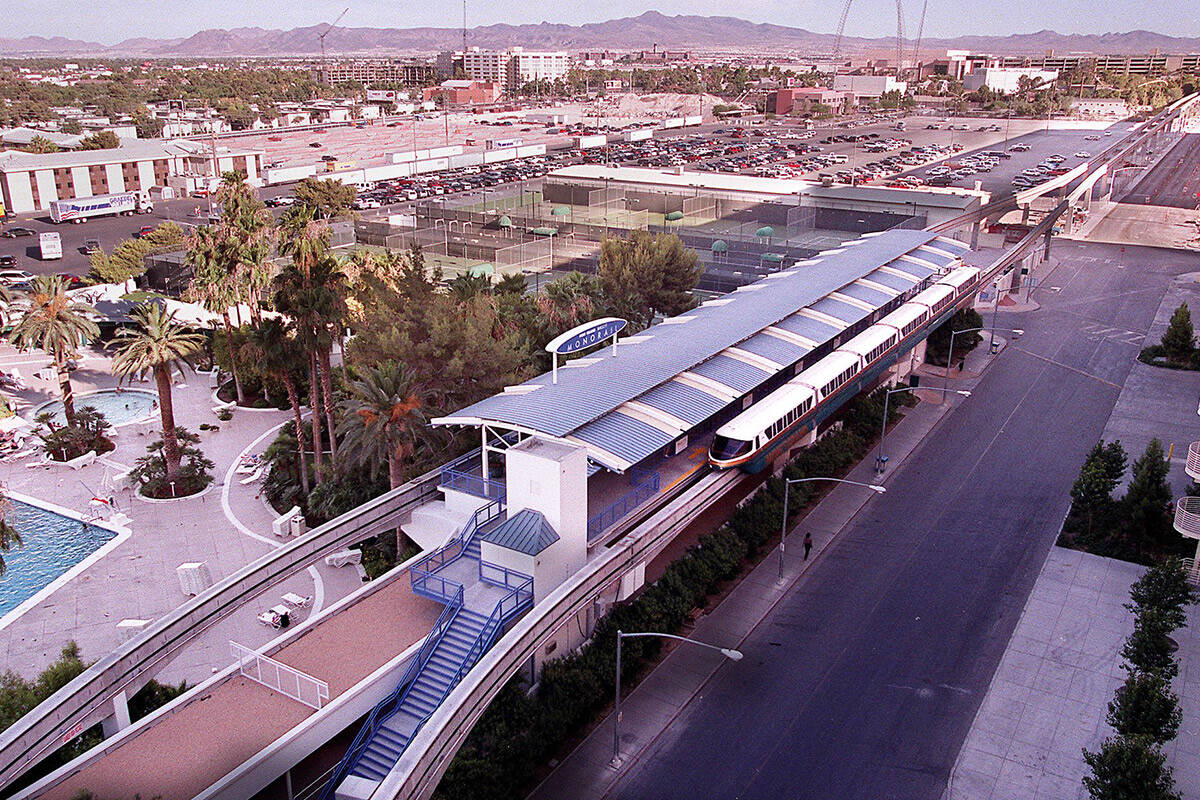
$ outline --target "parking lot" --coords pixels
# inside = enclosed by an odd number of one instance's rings
[[[954,177],[948,185],[972,188],[977,180],[985,191],[1003,193],[1011,190],[1013,178],[1056,153],[1065,157],[1059,168],[1070,168],[1080,161],[1072,154],[1086,150],[1094,155],[1113,140],[1098,130],[1046,129],[1043,120],[1013,120],[1003,127],[994,120],[956,120],[945,124],[937,117],[911,116],[904,119],[905,131],[895,130],[897,120],[883,119],[849,127],[828,125],[809,130],[796,121],[716,122],[678,131],[657,131],[653,138],[639,142],[615,142],[605,148],[552,150],[541,156],[381,183],[363,190],[358,209],[368,218],[402,212],[411,202],[438,197],[459,197],[471,202],[492,203],[539,192],[540,177],[550,170],[573,164],[609,161],[626,165],[780,175],[812,179],[856,169],[874,185],[884,185],[905,177],[927,181],[929,169],[954,162],[962,173],[964,158],[981,150],[1002,150],[1005,144],[1029,145],[1029,151],[1012,153],[1012,159],[997,158],[986,170]],[[158,203],[151,215],[129,218],[113,217],[90,220],[86,225],[52,225],[45,211],[6,221],[6,227],[30,228],[34,236],[0,239],[0,255],[13,255],[16,267],[36,274],[59,272],[81,275],[89,268],[84,241],[95,238],[108,253],[145,224],[171,220],[188,227],[204,222],[210,206],[207,199],[183,198]],[[44,263],[39,257],[36,233],[58,230],[62,238],[63,259]],[[379,130],[329,129],[326,138],[340,154],[344,137],[375,136]],[[289,185],[262,188],[260,195],[270,202],[289,195]],[[1123,134],[1131,125],[1122,122],[1111,129],[1114,137]],[[427,136],[434,136],[433,121],[424,121]],[[880,170],[878,166],[891,157],[890,169]],[[511,131],[513,126],[500,126],[497,131]],[[907,150],[910,164],[900,161]],[[291,133],[300,139],[310,134]],[[525,135],[518,126],[514,135]]]

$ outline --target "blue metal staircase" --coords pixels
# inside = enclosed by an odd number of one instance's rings
[[[393,692],[374,709],[321,794],[321,800],[330,800],[347,774],[380,782],[399,760],[409,742],[469,670],[476,664],[499,636],[506,624],[529,608],[533,600],[533,578],[481,560],[479,535],[504,521],[504,506],[501,500],[480,508],[460,533],[446,545],[422,559],[410,569],[413,593],[444,603],[445,608]]]

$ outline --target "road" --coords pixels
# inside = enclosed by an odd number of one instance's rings
[[[1114,258],[1115,246],[1075,244],[1057,250],[1064,262],[1048,281],[1062,291],[1042,295],[1043,309],[1000,321],[1018,324],[1028,332],[1000,356],[973,393],[896,474],[885,479],[889,492],[873,501],[741,646],[745,660],[725,666],[612,791],[618,798],[788,798],[792,800],[935,800],[941,796],[950,769],[1064,515],[1068,489],[1086,452],[1101,433],[1137,351],[1137,344],[1091,337],[1082,325],[1092,321],[1139,331],[1148,327],[1171,275],[1198,269],[1200,260],[1169,251],[1137,249],[1138,270],[1095,259]]]
[[[1188,209],[1200,209],[1200,134],[1186,134],[1163,158],[1152,171],[1141,179],[1122,200],[1123,203],[1146,205],[1166,206]]]

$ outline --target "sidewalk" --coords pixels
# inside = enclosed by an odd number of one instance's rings
[[[611,714],[601,721],[530,795],[531,800],[597,800],[606,796],[624,773],[671,724],[686,705],[702,690],[708,681],[728,660],[709,649],[681,646],[674,649],[622,702],[620,767],[613,769],[613,720]],[[788,533],[793,545],[785,560],[783,581],[779,581],[779,551],[769,554],[735,587],[720,605],[701,618],[687,634],[693,638],[730,647],[739,645],[796,583],[875,493],[860,487],[840,483]],[[873,470],[874,458],[864,458],[846,478],[866,483],[887,482],[951,408],[949,404],[924,401],[913,408],[888,432],[886,449],[892,465],[881,478]],[[981,345],[968,357],[966,377],[952,375],[951,388],[970,389],[978,382],[975,378],[992,358]],[[814,553],[808,561],[802,560],[798,529],[813,533]],[[941,395],[917,390],[923,400]],[[941,387],[941,378],[932,383]]]

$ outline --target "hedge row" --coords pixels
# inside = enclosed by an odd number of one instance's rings
[[[1131,602],[1124,606],[1134,614],[1134,629],[1122,649],[1127,679],[1108,706],[1107,721],[1117,734],[1105,740],[1096,752],[1083,751],[1084,758],[1091,771],[1082,781],[1092,800],[1121,800],[1126,797],[1144,800],[1178,800],[1171,768],[1166,766],[1162,746],[1176,737],[1182,718],[1178,698],[1171,690],[1171,682],[1179,671],[1170,634],[1186,624],[1188,607],[1198,600],[1180,560],[1171,559],[1147,570],[1131,588]]]
[[[781,528],[783,479],[771,478],[733,513],[727,524],[701,537],[698,544],[669,566],[660,579],[598,623],[591,639],[579,651],[545,664],[536,693],[530,694],[523,678],[517,676],[502,689],[472,731],[445,774],[434,797],[444,800],[519,798],[546,761],[604,710],[612,699],[617,630],[671,633],[678,631],[694,608],[702,608],[721,583],[739,574]],[[878,391],[850,402],[840,415],[841,426],[801,453],[784,471],[788,478],[840,475],[867,454],[883,414],[883,394]],[[633,678],[661,649],[660,639],[633,639],[623,643],[622,675]],[[814,483],[793,486],[789,508],[801,513],[815,495]],[[915,402],[908,393],[892,398],[888,417],[895,420],[901,406]]]

